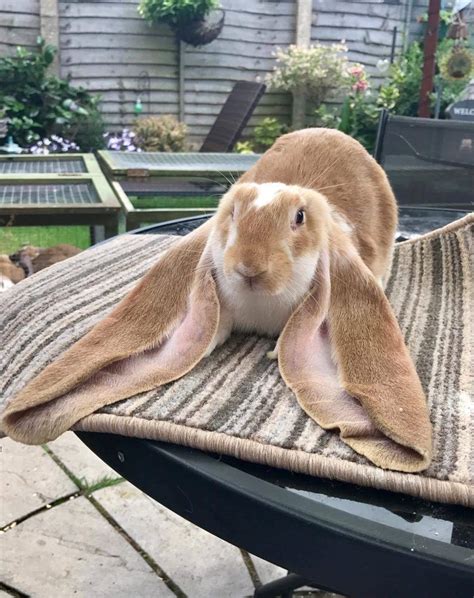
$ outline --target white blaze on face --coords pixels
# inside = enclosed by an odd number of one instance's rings
[[[285,185],[281,183],[266,183],[258,185],[258,194],[256,198],[253,202],[253,206],[257,209],[259,209],[271,203],[275,198],[285,187]]]

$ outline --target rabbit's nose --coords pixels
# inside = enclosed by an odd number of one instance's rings
[[[265,269],[261,269],[257,267],[252,266],[248,266],[242,263],[238,263],[234,268],[235,272],[244,278],[248,279],[252,279],[264,274],[266,271]]]

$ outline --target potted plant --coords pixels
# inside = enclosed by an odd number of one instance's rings
[[[142,17],[152,24],[159,22],[167,24],[173,29],[179,39],[194,46],[200,46],[212,42],[220,34],[224,23],[224,12],[220,7],[219,0],[141,0],[138,10]]]

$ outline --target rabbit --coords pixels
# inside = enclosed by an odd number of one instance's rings
[[[27,272],[29,276],[53,264],[78,254],[82,251],[74,246],[67,244],[60,244],[55,246],[44,248],[36,247],[29,245],[23,247],[17,252],[11,255],[10,258]]]
[[[212,256],[221,306],[220,322],[218,332],[206,355],[210,355],[215,347],[223,343],[234,330],[276,336],[281,332],[294,309],[309,291],[322,246],[332,242],[334,237],[348,237],[381,285],[390,267],[397,223],[396,201],[383,171],[357,142],[336,131],[310,129],[283,136],[263,158],[231,188],[221,201],[216,217],[216,224],[210,238]],[[313,162],[304,157],[315,148],[315,135],[318,139],[318,159]],[[341,159],[342,143],[346,155],[351,152],[352,162]],[[280,156],[287,160],[287,148],[291,148],[291,161],[283,166]],[[270,352],[269,357],[276,357],[276,352]]]
[[[8,256],[4,254],[0,254],[0,292],[6,291],[25,278],[25,274],[22,268],[17,266],[12,262]]]
[[[425,396],[397,322],[381,285],[390,270],[397,220],[396,202],[385,174],[359,143],[339,132],[323,129],[309,129],[282,136],[223,197],[214,216],[190,234],[176,241],[107,317],[98,322],[90,331],[43,370],[13,398],[2,415],[2,427],[12,438],[29,443],[45,443],[99,408],[175,380],[189,372],[203,359],[212,359],[212,352],[234,329],[278,338],[276,350],[269,356],[277,358],[280,375],[304,411],[324,429],[337,429],[342,441],[380,467],[409,472],[425,470],[431,459],[431,428]]]

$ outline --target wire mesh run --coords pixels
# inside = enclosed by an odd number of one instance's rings
[[[124,152],[104,152],[111,165],[111,169],[136,169],[159,170],[193,170],[238,172],[248,170],[258,159],[259,155],[204,153],[166,153],[144,152],[140,153]]]
[[[37,184],[0,184],[0,204],[29,205],[56,205],[75,204],[80,205],[100,203],[100,199],[92,183],[85,183]]]
[[[42,158],[29,160],[0,160],[0,175],[29,174],[78,174],[87,172],[86,166],[81,158],[69,159],[53,158],[43,159]]]

